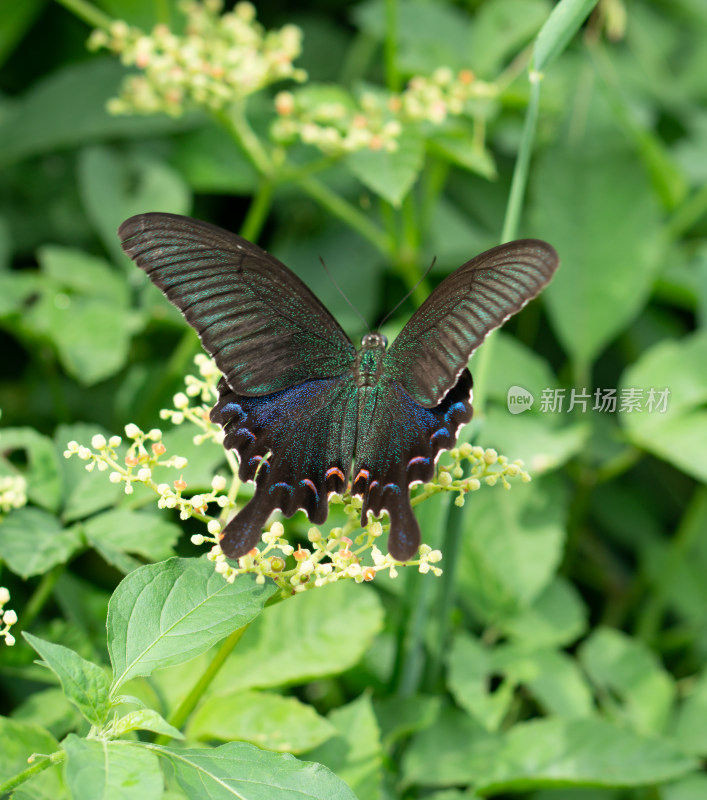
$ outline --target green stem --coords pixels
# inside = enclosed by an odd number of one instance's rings
[[[514,169],[511,186],[501,238],[501,243],[510,241],[517,236],[521,211],[525,194],[539,110],[541,83],[541,75],[536,72],[530,72],[530,94],[520,146]]]
[[[261,174],[269,178],[272,177],[273,167],[270,157],[250,125],[245,114],[245,100],[232,105],[230,113],[222,111],[214,112],[216,118],[231,135],[242,147],[251,162]]]
[[[541,78],[539,73],[530,71],[530,94],[520,146],[514,169],[504,223],[501,236],[501,243],[513,240],[518,234],[519,221],[526,189],[537,121],[539,113]],[[475,386],[474,409],[478,413],[483,415],[486,399],[487,376],[493,356],[495,334],[491,333],[486,339],[483,345],[479,350],[474,367]]]
[[[224,641],[213,659],[189,693],[170,716],[168,720],[170,724],[177,728],[181,728],[187,720],[224,663],[251,623],[249,623],[235,631]],[[162,734],[155,738],[155,743],[164,745],[170,742],[172,737]]]
[[[386,80],[386,84],[389,91],[397,93],[400,89],[400,77],[397,67],[397,46],[398,24],[398,5],[397,0],[385,0],[385,22],[386,28],[384,46],[384,56]]]
[[[93,28],[101,28],[107,30],[113,22],[112,18],[98,9],[90,3],[85,0],[55,0],[66,8]]]
[[[42,772],[55,764],[59,764],[64,761],[65,757],[64,751],[58,751],[50,755],[43,757],[41,761],[34,763],[29,767],[17,774],[0,785],[0,797],[4,798],[6,794],[13,790],[34,776]]]
[[[693,227],[693,226],[701,217],[707,213],[707,183],[695,193],[688,198],[677,208],[665,227],[665,232],[669,240],[677,240]]]
[[[272,205],[273,185],[271,181],[266,178],[262,179],[249,207],[246,217],[241,227],[240,234],[242,237],[251,241],[257,241],[267,218],[269,212]]]
[[[15,637],[22,630],[28,629],[43,609],[53,590],[58,580],[65,568],[65,564],[59,564],[54,567],[43,575],[30,598],[24,607],[23,612],[13,630]]]
[[[364,214],[320,181],[311,176],[305,176],[297,179],[296,183],[302,190],[319,203],[331,213],[343,221],[374,245],[380,252],[389,257],[394,253],[394,241]]]

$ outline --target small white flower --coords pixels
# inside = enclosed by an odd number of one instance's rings
[[[104,436],[100,434],[97,434],[92,437],[91,443],[93,447],[97,449],[101,449],[105,447],[107,443]]]
[[[207,525],[207,529],[210,534],[215,535],[221,532],[221,523],[217,520],[210,520]]]
[[[15,642],[16,642],[15,637],[8,633],[5,636],[5,644],[8,646],[14,646]]]
[[[145,467],[140,469],[137,474],[137,479],[141,481],[147,481],[151,479],[152,474],[151,469]]]
[[[116,435],[112,436],[108,439],[109,446],[113,448],[117,447],[121,444],[122,440],[120,436]]]
[[[90,449],[84,446],[80,446],[78,449],[78,457],[82,460],[86,460],[90,459],[91,455],[92,455]]]
[[[182,410],[186,409],[189,405],[189,400],[185,393],[180,392],[174,395],[173,402],[175,408]]]
[[[182,469],[186,467],[188,463],[186,457],[176,456],[173,461],[174,466],[178,469]]]
[[[133,423],[128,423],[125,427],[125,433],[128,438],[134,439],[139,436],[141,432],[138,426]]]
[[[17,621],[17,613],[13,610],[7,610],[4,614],[2,619],[4,624],[9,626],[14,625]]]
[[[4,606],[10,599],[10,593],[8,589],[4,586],[0,586],[0,606]]]
[[[203,545],[205,540],[203,535],[201,534],[194,534],[195,535],[192,535],[190,541],[191,539],[192,544],[196,545],[197,546]]]

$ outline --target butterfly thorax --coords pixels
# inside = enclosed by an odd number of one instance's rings
[[[370,333],[363,336],[361,349],[357,351],[354,366],[354,374],[356,382],[359,387],[373,386],[377,384],[383,370],[383,364],[386,353],[387,339],[380,333]]]

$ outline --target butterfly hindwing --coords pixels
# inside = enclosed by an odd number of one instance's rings
[[[179,309],[199,335],[205,349],[213,357],[232,390],[248,396],[267,395],[312,379],[338,376],[347,371],[355,356],[355,349],[343,330],[309,289],[284,265],[256,245],[208,223],[177,215],[158,213],[148,213],[129,218],[120,226],[119,234],[124,250]]]
[[[391,346],[386,359],[387,373],[402,385],[414,400],[428,408],[436,407],[457,382],[471,355],[489,332],[497,327],[539,293],[551,278],[559,263],[556,251],[543,240],[526,239],[503,244],[477,256],[448,276],[416,311]]]
[[[351,375],[345,377],[313,380],[265,397],[246,397],[235,394],[223,379],[219,386],[220,398],[210,417],[224,428],[224,446],[237,452],[240,461],[239,476],[243,481],[256,480],[255,495],[224,529],[221,548],[230,558],[245,555],[259,541],[263,526],[273,511],[279,509],[288,517],[302,508],[314,524],[322,524],[327,518],[329,492],[343,493],[347,484],[353,456],[357,415],[356,386]]]
[[[420,530],[410,505],[409,488],[412,483],[431,481],[439,453],[454,446],[459,428],[472,418],[472,380],[469,371],[464,369],[455,385],[438,406],[429,410],[413,400],[400,384],[386,377],[366,394],[362,393],[352,492],[363,496],[362,524],[366,525],[368,512],[378,515],[384,508],[388,513],[391,522],[387,549],[397,560],[404,561],[413,557],[420,545]]]

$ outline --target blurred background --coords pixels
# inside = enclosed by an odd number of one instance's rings
[[[281,33],[275,60],[284,69],[221,101],[196,93],[159,97],[159,72],[131,89],[122,82],[141,64],[139,35],[110,29],[86,48],[91,30],[117,18],[148,33],[157,22],[190,32],[173,2],[9,0],[0,4],[0,381],[2,475],[26,477],[28,506],[6,501],[0,532],[1,583],[11,587],[15,609],[30,603],[30,621],[95,653],[101,649],[104,604],[121,574],[142,561],[195,552],[172,519],[159,546],[123,560],[80,539],[58,551],[42,537],[74,527],[119,500],[113,488],[58,458],[68,439],[121,431],[127,422],[155,428],[200,350],[196,336],[121,250],[114,231],[130,215],[150,210],[190,214],[247,236],[278,256],[312,288],[355,341],[366,331],[319,266],[320,256],[371,328],[411,289],[434,257],[435,268],[383,329],[391,339],[426,295],[448,272],[501,240],[519,148],[533,149],[518,225],[511,235],[544,238],[558,250],[562,265],[551,285],[470,361],[478,398],[465,439],[524,461],[534,480],[509,492],[487,486],[457,510],[441,500],[417,507],[429,543],[439,545],[450,525],[461,531],[447,598],[419,597],[419,582],[376,590],[389,615],[361,663],[331,676],[302,677],[295,694],[327,714],[370,686],[380,696],[430,693],[447,709],[402,733],[406,755],[393,770],[412,798],[440,787],[484,786],[454,730],[510,730],[522,720],[602,718],[618,728],[669,742],[681,759],[707,756],[707,491],[707,5],[701,0],[599,0],[581,30],[543,71],[537,127],[525,128],[533,41],[554,5],[550,0],[303,2],[264,2],[240,9],[242,24]],[[707,797],[707,781],[692,760],[671,771],[642,773],[601,789],[542,789],[542,783],[525,786],[535,800],[638,797],[689,800]],[[12,655],[3,690],[5,714],[22,705],[37,687],[21,678],[30,654]],[[417,678],[401,667],[401,635],[416,628]],[[445,658],[432,640],[440,606],[454,641]],[[511,414],[508,390],[531,393],[530,409]],[[221,460],[217,452],[198,462],[203,484]],[[44,556],[30,564],[26,537],[36,536]],[[381,775],[375,789],[360,789],[359,797],[381,797]],[[356,126],[366,132],[361,145],[345,137]],[[461,787],[443,797],[472,797]],[[294,537],[308,527],[294,518]]]

